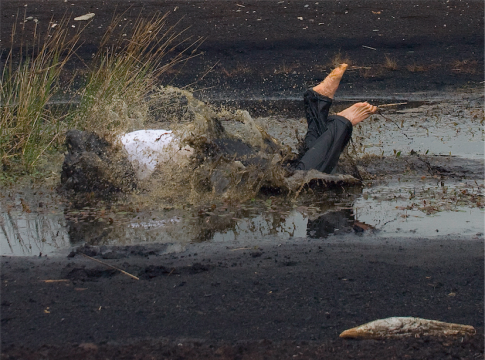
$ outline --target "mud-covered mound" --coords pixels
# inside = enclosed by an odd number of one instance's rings
[[[66,133],[66,146],[68,151],[65,157],[61,173],[61,183],[66,190],[72,190],[76,192],[96,192],[100,194],[107,194],[122,191],[124,192],[131,191],[136,188],[137,180],[131,164],[126,157],[123,151],[118,147],[114,146],[104,139],[95,134],[76,130],[71,130]]]

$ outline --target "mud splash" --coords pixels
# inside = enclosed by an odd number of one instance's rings
[[[129,201],[153,205],[157,204],[160,208],[167,207],[181,208],[189,204],[194,205],[208,204],[215,201],[243,202],[253,198],[263,190],[284,193],[299,192],[304,185],[312,181],[320,180],[321,185],[336,184],[353,184],[358,182],[351,176],[331,176],[315,173],[297,174],[288,180],[288,165],[297,158],[296,147],[284,144],[269,134],[262,124],[255,121],[246,110],[231,110],[221,107],[217,108],[196,99],[190,92],[170,87],[157,89],[150,100],[153,116],[150,122],[145,127],[164,127],[172,130],[180,149],[188,145],[195,151],[189,162],[171,161],[160,161],[155,171],[148,180],[142,182],[140,187],[142,191],[131,197]]]
[[[342,163],[351,161],[363,177],[362,183],[356,186],[340,186],[338,178],[333,179],[333,187],[324,187],[326,179],[303,178],[291,189],[286,182],[281,185],[285,192],[269,186],[287,175],[274,170],[286,153],[296,152],[298,140],[296,132],[303,134],[306,126],[303,118],[286,113],[252,118],[247,112],[208,106],[194,98],[192,94],[174,89],[158,105],[152,102],[154,116],[144,126],[148,128],[171,129],[177,134],[181,144],[190,144],[198,149],[197,154],[187,165],[166,162],[132,194],[108,201],[100,200],[85,192],[80,202],[73,202],[58,195],[51,189],[9,189],[0,195],[0,238],[2,253],[12,255],[39,255],[84,244],[100,246],[115,246],[139,244],[164,244],[164,251],[182,251],[189,242],[222,242],[251,247],[263,241],[275,242],[298,239],[316,239],[343,234],[354,234],[369,239],[388,237],[434,237],[448,236],[482,239],[483,235],[484,184],[483,179],[484,164],[475,148],[476,144],[483,144],[483,111],[478,101],[465,97],[434,104],[421,103],[412,111],[405,107],[385,112],[389,120],[378,117],[361,126]],[[242,141],[256,150],[251,157],[235,155],[217,158],[213,145],[226,146],[221,139],[240,145]],[[449,156],[449,146],[463,144],[461,156]],[[428,139],[440,139],[445,148],[435,147]],[[431,115],[439,113],[443,109],[441,121],[433,120]],[[464,137],[455,137],[457,129]],[[458,142],[449,141],[454,136]]]

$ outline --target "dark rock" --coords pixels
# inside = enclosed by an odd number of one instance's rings
[[[66,145],[68,152],[65,156],[61,174],[61,183],[64,189],[79,192],[92,192],[99,195],[104,195],[115,192],[120,192],[129,191],[136,188],[136,176],[132,166],[128,160],[126,154],[123,149],[117,148],[95,134],[88,132],[75,130],[71,130],[66,133]]]

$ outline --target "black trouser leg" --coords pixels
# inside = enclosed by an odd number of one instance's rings
[[[327,129],[327,120],[330,107],[332,103],[332,99],[319,94],[312,90],[307,90],[304,94],[304,105],[308,128],[304,141],[305,141],[305,150],[311,148],[314,143]]]
[[[301,159],[296,169],[299,170],[306,170],[315,169],[325,173],[331,173],[337,164],[341,153],[351,138],[352,132],[352,125],[350,121],[344,117],[336,115],[328,116],[328,113],[332,100],[309,89],[304,95],[305,109],[308,125],[308,129],[305,138],[305,153]]]

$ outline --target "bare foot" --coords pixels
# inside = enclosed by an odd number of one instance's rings
[[[352,125],[356,125],[367,118],[371,115],[377,112],[378,108],[366,102],[359,102],[337,114],[346,118],[351,121]]]
[[[344,73],[348,66],[347,64],[341,64],[333,70],[321,83],[313,88],[314,91],[322,95],[332,98],[337,90],[341,79]]]

